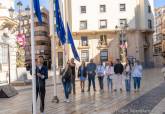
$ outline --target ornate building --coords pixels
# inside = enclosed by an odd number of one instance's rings
[[[16,30],[18,23],[10,18],[9,15],[8,9],[15,4],[14,3],[12,0],[6,0],[2,2],[0,2],[0,12],[3,12],[1,13],[0,14],[0,84],[9,83],[9,82],[17,79],[16,70],[16,50],[17,52],[16,43]]]
[[[34,22],[34,26],[35,32],[34,30],[35,40],[36,57],[36,59],[39,55],[43,55],[46,61],[46,63],[50,68],[51,62],[51,42],[49,34],[49,14],[47,9],[43,7],[41,9],[43,22],[42,25],[40,25],[36,16],[35,15]],[[22,32],[25,34],[26,38],[25,54],[25,58],[26,64],[27,66],[31,65],[31,47],[30,30],[30,21],[26,19],[24,19],[22,23],[22,28],[23,26]],[[26,12],[25,15],[26,17]]]

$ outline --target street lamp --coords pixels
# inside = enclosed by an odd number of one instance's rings
[[[9,10],[8,9],[10,17],[13,18],[14,12],[14,10],[11,6]]]
[[[126,24],[121,23],[121,25],[119,26],[116,25],[115,27],[118,31],[119,29],[120,34],[119,41],[120,55],[120,57],[123,63],[127,62],[126,61],[127,55],[127,49],[126,44],[127,40],[125,39],[124,39],[126,32],[127,27],[128,29],[128,24],[124,23]]]
[[[30,8],[28,6],[25,8],[26,14],[28,16],[30,16]]]

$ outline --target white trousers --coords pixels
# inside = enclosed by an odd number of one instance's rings
[[[123,75],[121,74],[115,74],[114,77],[114,89],[118,90],[123,89],[125,88],[123,88],[124,86]]]

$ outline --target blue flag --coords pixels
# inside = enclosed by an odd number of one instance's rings
[[[67,23],[67,27],[68,37],[68,42],[70,43],[72,50],[72,54],[73,52],[74,58],[78,61],[80,61],[80,58],[76,49],[75,46],[71,32],[68,24]]]
[[[39,24],[41,25],[42,23],[42,17],[40,8],[40,4],[39,0],[33,0],[35,13],[38,19]]]
[[[56,23],[56,29],[58,37],[60,40],[63,46],[66,42],[66,36],[65,38],[66,34],[63,21],[62,22],[61,12],[60,14],[59,0],[55,0],[55,9]]]

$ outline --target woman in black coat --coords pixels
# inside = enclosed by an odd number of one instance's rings
[[[82,92],[84,92],[85,82],[87,75],[87,69],[85,63],[85,61],[82,61],[82,63],[78,70],[78,78],[80,78],[81,93]]]

